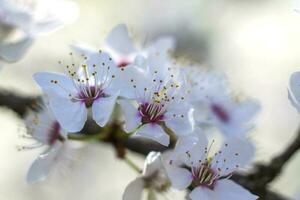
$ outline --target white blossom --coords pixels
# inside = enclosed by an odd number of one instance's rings
[[[45,146],[46,150],[38,156],[32,164],[28,171],[27,178],[27,183],[33,183],[37,182],[42,181],[53,171],[56,166],[60,165],[64,165],[63,163],[71,159],[71,150],[74,146],[69,143],[66,138],[67,132],[63,130],[50,111],[46,107],[39,110],[41,111],[33,112],[33,111],[28,114],[25,119],[25,124],[27,129],[27,133],[24,137],[32,138],[37,142],[33,144],[21,147],[21,150],[32,149]]]
[[[195,109],[195,119],[198,125],[211,125],[219,128],[221,132],[227,136],[243,136],[253,128],[252,120],[259,111],[260,107],[257,101],[250,99],[240,100],[236,99],[230,90],[225,77],[221,75],[211,72],[204,72],[198,69],[192,68],[188,68],[184,70],[186,86],[188,91],[189,100]]]
[[[150,152],[146,158],[143,171],[141,175],[131,182],[129,183],[124,192],[123,196],[123,200],[140,200],[142,199],[142,195],[144,190],[149,190],[149,192],[162,193],[163,193],[167,192],[170,186],[170,183],[165,170],[163,162],[161,153],[157,152]]]
[[[139,62],[140,61],[135,59],[141,55],[147,58],[151,58],[151,60],[155,60],[156,63],[164,63],[170,58],[170,53],[174,50],[175,46],[175,41],[173,37],[167,36],[161,37],[149,44],[144,47],[137,47],[133,42],[128,32],[127,26],[123,24],[119,24],[112,29],[105,38],[104,43],[101,47],[104,51],[108,52],[119,67],[124,67],[129,65],[135,62]],[[96,51],[91,47],[87,45],[78,43],[80,44],[71,45],[77,52],[82,53],[87,55]]]
[[[26,0],[22,1],[18,0],[0,0],[0,62],[14,62],[20,59],[31,45],[34,40],[39,34],[46,33],[53,31],[65,24],[74,21],[78,15],[78,7],[74,2],[65,0]]]
[[[192,115],[193,115],[193,109],[186,100],[181,87],[181,83],[176,80],[176,75],[172,73],[172,69],[158,66],[147,65],[144,70],[138,70],[141,68],[125,68],[124,72],[128,69],[130,73],[127,76],[130,87],[127,91],[132,94],[127,94],[127,97],[132,96],[132,98],[119,101],[125,117],[125,132],[136,132],[136,135],[152,139],[165,146],[169,145],[169,136],[166,132],[166,128],[172,130],[177,135],[186,135],[192,132],[194,123]],[[145,59],[146,63],[154,63],[148,59]]]
[[[246,166],[251,160],[254,154],[254,147],[248,140],[236,138],[228,138],[222,145],[219,151],[212,153],[212,147],[214,140],[210,145],[205,135],[200,133],[196,133],[190,136],[182,137],[179,141],[175,149],[174,154],[170,157],[169,166],[167,169],[168,175],[172,183],[172,186],[180,190],[188,188],[191,189],[189,196],[191,200],[213,200],[218,199],[223,200],[227,199],[236,200],[253,200],[259,198],[240,186],[229,179],[230,175],[238,169]]]
[[[54,114],[54,115],[63,128],[70,132],[77,132],[82,129],[87,119],[89,107],[92,111],[92,116],[96,123],[102,127],[107,124],[114,109],[116,100],[119,95],[119,88],[115,80],[119,78],[119,74],[121,71],[115,64],[107,53],[98,52],[98,53],[91,54],[87,57],[84,57],[84,61],[80,64],[73,63],[65,66],[68,75],[57,73],[43,72],[39,72],[34,75],[34,78],[39,85],[49,98],[50,107]]]

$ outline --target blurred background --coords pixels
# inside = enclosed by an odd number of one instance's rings
[[[192,59],[204,65],[226,73],[235,92],[259,100],[262,106],[262,110],[256,120],[258,125],[251,135],[257,146],[257,160],[267,162],[271,156],[281,151],[292,139],[299,126],[300,116],[291,105],[287,97],[288,80],[292,72],[300,70],[300,13],[300,1],[284,0],[191,0],[187,1],[174,0],[78,0],[81,12],[79,19],[74,23],[52,34],[39,38],[21,61],[15,64],[7,64],[0,70],[0,87],[26,95],[40,94],[40,90],[31,78],[33,73],[39,71],[63,71],[56,62],[67,56],[69,44],[80,41],[99,47],[106,34],[118,23],[126,23],[132,35],[138,43],[143,44],[160,35],[172,34],[178,39],[177,55]],[[72,199],[77,200],[120,199],[125,186],[135,178],[135,172],[122,162],[115,158],[113,149],[109,146],[101,145],[91,145],[83,149],[80,153],[77,164],[68,169],[59,170],[43,183],[28,185],[25,180],[27,169],[41,150],[17,152],[16,146],[24,143],[23,139],[18,136],[24,132],[24,125],[14,112],[4,108],[0,108],[1,133],[0,138],[0,199],[7,200],[33,200],[37,199],[50,200]],[[291,197],[300,191],[300,152],[288,164],[281,176],[272,186],[276,191]],[[142,166],[143,160],[136,155],[132,155],[137,162]]]

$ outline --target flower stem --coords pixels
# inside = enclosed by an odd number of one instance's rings
[[[134,170],[139,173],[143,172],[142,171],[133,161],[126,156],[125,156],[123,160],[124,160],[126,164],[132,168]]]
[[[99,134],[92,135],[78,134],[68,134],[68,139],[72,140],[83,141],[88,141],[101,140],[107,137],[107,135],[103,133],[99,133]]]

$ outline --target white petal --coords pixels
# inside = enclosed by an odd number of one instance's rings
[[[250,192],[239,185],[230,180],[226,179],[222,180],[219,180],[216,184],[214,188],[215,195],[215,199],[222,200],[229,200],[227,199],[234,200],[254,200],[258,199],[258,197],[250,193]]]
[[[77,43],[70,45],[71,49],[73,49],[77,54],[82,55],[89,55],[95,53],[95,50],[91,47],[85,44],[80,43]]]
[[[178,106],[177,108],[170,110],[165,114],[166,119],[164,120],[166,124],[166,126],[172,130],[175,134],[179,136],[182,135],[186,135],[190,134],[193,130],[194,128],[193,113],[193,109],[186,107],[187,106],[175,105]]]
[[[105,41],[106,46],[111,49],[121,54],[126,55],[127,55],[136,51],[135,47],[134,47],[131,39],[130,39],[126,25],[122,24],[120,24],[113,28],[106,38]]]
[[[299,83],[300,79],[300,72],[295,72],[291,75],[290,79],[290,83],[289,87],[290,91],[289,96],[291,101],[292,99],[292,105],[296,107],[299,113],[300,111],[300,87]]]
[[[52,21],[45,21],[37,23],[34,24],[28,31],[29,34],[35,36],[35,37],[39,35],[44,34],[55,31],[63,25],[61,22],[54,20],[50,20]]]
[[[194,134],[192,134],[185,136],[180,136],[177,141],[175,148],[175,152],[181,154],[191,150],[197,143],[199,139],[198,134],[192,133]],[[207,142],[207,139],[206,140]]]
[[[233,114],[233,116],[237,122],[246,123],[253,118],[255,114],[259,111],[260,107],[259,103],[257,101],[248,99],[250,100],[248,100],[245,101],[240,103],[234,111]]]
[[[1,1],[1,13],[5,15],[7,17],[2,17],[1,20],[3,23],[13,27],[21,27],[21,28],[29,26],[29,25],[32,21],[32,17],[31,13],[25,10],[22,6],[22,5],[15,3],[17,2],[9,1]]]
[[[32,44],[34,40],[30,37],[26,37],[17,42],[13,43],[3,44],[0,45],[0,58],[7,62],[15,62],[22,58],[22,57],[28,49]]]
[[[189,166],[198,166],[199,162],[200,161],[204,161],[206,157],[206,153],[205,152],[208,145],[208,140],[206,136],[203,132],[198,129],[197,128],[197,133],[196,131],[189,135],[180,137],[176,144],[174,151],[171,155],[169,159],[171,165],[181,165],[183,164]]]
[[[206,157],[206,153],[208,145],[208,140],[204,132],[198,132],[198,140],[197,144],[189,151],[189,155],[187,154],[184,155],[186,156],[184,157],[189,158],[190,163],[185,163],[188,164],[190,166],[196,164],[194,165],[198,165],[199,161],[201,161],[203,162]]]
[[[143,94],[144,94],[144,88],[150,87],[148,86],[152,84],[152,83],[147,76],[143,70],[133,64],[127,66],[122,68],[118,68],[116,73],[115,74],[116,78],[112,81],[112,87],[117,88],[121,91],[120,95],[126,98],[132,99]]]
[[[117,76],[115,74],[118,68],[115,63],[111,58],[109,54],[104,52],[98,53],[100,52],[95,52],[91,54],[90,53],[87,57],[87,59],[84,63],[88,66],[90,74],[91,72],[92,74],[95,70],[97,73],[97,75],[96,76],[100,83],[111,83],[108,85],[111,85],[112,77],[113,75]]]
[[[144,189],[144,184],[145,184],[142,178],[138,178],[136,179],[130,183],[129,184],[126,188],[123,194],[122,200],[141,200],[142,198],[142,193]]]
[[[208,140],[206,136],[200,129],[196,129],[193,133],[187,136],[180,136],[178,140],[175,147],[174,152],[171,157],[173,161],[171,162],[178,160],[182,162],[188,166],[191,166],[193,162],[194,163],[197,164],[199,160],[203,160],[205,155],[204,151],[207,146],[208,142]],[[185,152],[189,152],[188,154]]]
[[[49,96],[50,107],[53,112],[54,115],[62,127],[64,129],[68,131],[69,132],[76,132],[81,131],[87,119],[87,110],[85,104],[82,102],[75,102],[65,98],[57,96],[51,96],[50,98]]]
[[[234,103],[232,110],[230,114],[230,119],[229,123],[224,123],[220,125],[220,127],[227,136],[241,136],[245,135],[245,133],[249,132],[253,126],[253,125],[250,120],[254,118],[255,114],[257,114],[260,108],[259,104],[256,101],[252,100],[246,100],[246,101],[239,103]]]
[[[239,168],[242,168],[249,164],[253,158],[254,157],[255,149],[253,145],[248,139],[244,138],[228,138],[224,143],[220,151],[222,153],[218,153],[214,158],[212,162],[212,167],[216,169],[216,171],[219,167],[222,171],[221,170],[221,175],[227,175],[231,173]]]
[[[288,91],[288,98],[290,101],[293,107],[294,106],[297,110],[299,114],[300,112],[300,106],[298,101],[297,103],[297,101],[291,92],[292,91]]]
[[[213,191],[205,187],[197,187],[193,189],[193,190],[189,195],[189,196],[191,199],[192,200],[219,200],[221,199],[214,198],[214,196]]]
[[[192,182],[193,179],[192,176],[191,172],[186,169],[182,168],[174,167],[169,167],[171,168],[167,168],[167,173],[170,180],[172,184],[172,188],[173,187],[180,190],[187,188]]]
[[[68,24],[72,23],[78,18],[79,14],[79,9],[78,5],[74,2],[73,1],[61,0],[50,0],[52,1],[44,0],[39,0],[35,8],[34,18],[35,22],[31,25],[29,30],[28,31],[32,34],[42,34],[54,31],[66,24]],[[67,10],[68,12],[65,11]]]
[[[143,171],[143,175],[146,176],[150,176],[157,171],[163,169],[162,159],[161,157],[161,153],[159,152],[150,152],[147,156],[145,162]]]
[[[69,94],[73,94],[77,92],[77,91],[71,79],[63,74],[58,73],[42,72],[38,72],[33,75],[34,80],[36,81],[43,91],[51,97],[53,94],[62,97],[69,98]],[[54,80],[57,81],[57,84],[50,82]]]
[[[165,132],[159,125],[151,123],[146,123],[148,124],[144,124],[141,128],[140,127],[136,134],[137,135],[141,136],[154,140],[159,143],[165,146],[168,146],[170,141],[170,137]]]
[[[104,98],[100,98],[94,101],[92,107],[93,118],[96,122],[98,125],[102,127],[106,125],[110,118],[115,106],[116,101],[118,97],[119,93],[117,93],[115,94]]]
[[[176,41],[175,40],[173,37],[161,37],[152,43],[147,49],[153,55],[158,53],[160,54],[164,54],[164,56],[167,56],[170,51],[174,50]]]
[[[141,123],[141,117],[139,113],[137,108],[136,108],[127,100],[119,100],[118,102],[120,105],[123,112],[123,113],[125,120],[125,125],[124,130],[127,132],[131,132],[135,130]]]
[[[169,72],[168,68],[169,66],[170,61],[170,57],[169,53],[173,50],[175,45],[175,41],[174,38],[170,37],[162,37],[164,38],[160,38],[153,43],[146,49],[147,63],[149,70],[156,78],[160,79],[164,79],[164,77],[166,77]],[[158,75],[157,73],[153,74],[154,71],[159,71]]]
[[[29,112],[24,119],[27,130],[34,139],[44,144],[48,144],[49,142],[49,133],[53,128],[53,124],[54,126],[57,122],[55,118],[49,108],[45,106],[38,112]],[[64,130],[59,132],[64,133]]]
[[[43,181],[49,174],[52,168],[55,163],[55,160],[58,154],[62,144],[60,143],[56,143],[49,151],[44,154],[39,155],[37,159],[33,162],[27,174],[27,182],[30,183],[34,183],[39,181]]]

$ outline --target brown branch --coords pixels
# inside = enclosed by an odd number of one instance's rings
[[[254,165],[253,171],[248,174],[235,174],[232,179],[251,191],[253,193],[258,195],[264,200],[288,200],[287,198],[282,196],[279,194],[274,192],[269,189],[269,185],[272,181],[276,179],[281,172],[283,168],[293,156],[300,148],[300,130],[297,135],[295,140],[280,154],[272,159],[269,163],[265,164],[258,163]],[[134,152],[138,153],[142,155],[147,155],[151,151],[163,151],[167,149],[157,143],[147,140],[139,138],[132,137],[120,140],[120,139],[113,137],[114,138],[109,137],[104,141],[111,143],[116,147],[119,158],[123,156],[125,150],[128,149]],[[17,113],[21,117],[25,115],[27,110],[31,108],[35,108],[40,97],[26,97],[17,95],[11,92],[0,90],[0,106],[6,107],[12,110]],[[88,134],[92,134],[99,133],[100,129],[92,121],[88,121],[85,127],[82,132]]]
[[[0,93],[0,106],[8,108],[12,110],[20,116],[22,116],[21,117],[25,115],[27,110],[30,109],[34,109],[34,108],[39,100],[39,98],[37,97],[27,97],[19,95],[17,95],[11,92],[5,90],[1,90]]]
[[[284,167],[298,151],[300,148],[300,128],[295,138],[290,145],[287,146],[282,153],[274,157],[269,163],[265,164],[256,164],[252,172],[247,175],[241,177],[237,175],[232,178],[241,184],[245,187],[257,194],[264,199],[269,199],[271,195],[274,200],[274,194],[270,194],[269,189],[269,184],[275,180],[281,173]]]

